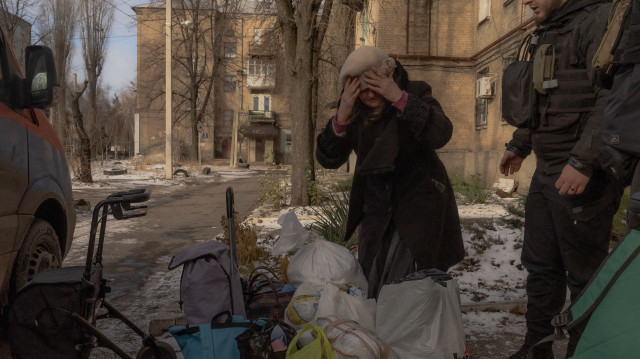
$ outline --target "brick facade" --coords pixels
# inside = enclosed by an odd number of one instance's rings
[[[451,175],[457,174],[467,178],[478,173],[486,185],[491,185],[500,177],[498,165],[504,151],[504,143],[510,140],[514,128],[503,121],[501,115],[501,76],[505,66],[515,59],[515,52],[524,34],[532,28],[527,20],[530,14],[519,0],[397,0],[392,2],[372,3],[365,12],[368,16],[360,16],[357,38],[356,45],[378,46],[400,60],[408,71],[411,79],[425,81],[431,84],[435,98],[439,101],[455,126],[452,141],[439,152]],[[494,91],[490,99],[476,100],[476,80],[483,76],[489,77]],[[535,161],[532,157],[527,159],[517,178],[526,185],[532,173]],[[478,117],[484,108],[486,108],[486,117]],[[416,14],[426,17],[419,20]]]

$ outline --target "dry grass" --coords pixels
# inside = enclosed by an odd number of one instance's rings
[[[237,216],[234,216],[234,225],[236,237],[236,247],[238,263],[241,274],[248,275],[258,265],[266,265],[278,275],[279,279],[283,284],[288,282],[286,277],[287,269],[289,261],[287,255],[282,258],[277,258],[271,257],[269,252],[257,244],[257,232],[253,226],[239,225]],[[229,246],[228,220],[226,216],[222,216],[221,223],[224,228],[224,237],[221,241]],[[271,263],[271,265],[266,264]]]

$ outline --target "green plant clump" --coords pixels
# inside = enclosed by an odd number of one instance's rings
[[[470,181],[465,182],[460,175],[456,174],[451,177],[452,186],[455,192],[461,194],[468,203],[478,203],[482,204],[486,202],[491,196],[492,192],[489,190],[483,187],[480,176],[480,174],[472,175]]]
[[[357,235],[354,234],[346,244],[343,239],[346,230],[349,201],[349,196],[348,192],[338,192],[327,195],[328,199],[326,202],[316,207],[312,207],[312,211],[319,218],[311,225],[311,229],[327,240],[344,246],[351,249],[357,242]]]

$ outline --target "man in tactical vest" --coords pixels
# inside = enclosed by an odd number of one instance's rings
[[[530,80],[523,81],[522,92],[530,95],[531,109],[520,112],[532,114],[526,121],[519,121],[500,163],[500,172],[506,176],[519,170],[524,158],[534,150],[537,162],[525,206],[525,229],[521,260],[528,273],[526,290],[528,299],[526,316],[527,330],[524,344],[510,359],[526,358],[529,350],[533,350],[533,358],[554,358],[551,341],[532,347],[540,340],[553,333],[552,318],[560,313],[565,303],[567,286],[572,300],[576,299],[608,253],[613,217],[618,208],[622,190],[600,167],[598,155],[601,142],[600,129],[608,91],[595,86],[591,60],[606,29],[610,3],[603,0],[523,0],[533,11],[534,20],[538,26],[529,39],[528,50],[532,59],[531,63]],[[571,329],[567,357],[572,355],[584,327]],[[503,88],[514,88],[508,83],[507,68],[503,80]],[[503,98],[503,108],[519,106]]]
[[[626,228],[640,230],[640,168],[637,164],[640,157],[640,0],[633,0],[629,2],[622,0],[616,0],[609,21],[609,28],[607,35],[612,39],[608,42],[603,41],[593,64],[605,74],[601,77],[613,76],[611,92],[604,114],[602,137],[605,145],[601,148],[601,160],[604,169],[618,180],[623,185],[630,185],[631,200],[627,209]],[[621,8],[617,11],[618,15],[614,12],[616,6]],[[603,81],[606,86],[609,81]]]

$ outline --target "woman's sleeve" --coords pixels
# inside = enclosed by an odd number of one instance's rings
[[[333,127],[332,119],[330,119],[324,129],[317,137],[316,158],[323,167],[330,169],[338,168],[347,161],[352,149],[349,140],[350,137],[348,131],[352,130],[351,126],[347,128],[347,134],[337,135]]]
[[[398,114],[401,122],[409,122],[410,129],[418,142],[425,143],[429,147],[433,149],[439,149],[448,143],[451,138],[453,131],[453,127],[451,122],[444,112],[438,101],[431,96],[431,86],[424,82],[411,82],[407,89],[408,97],[404,111]]]

